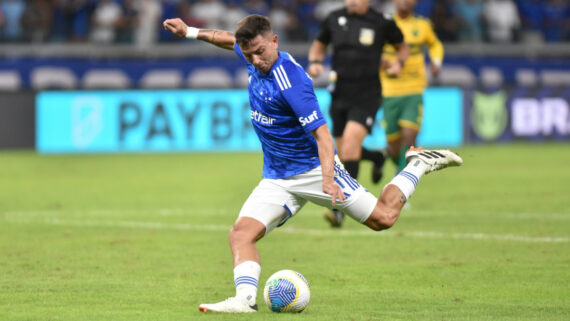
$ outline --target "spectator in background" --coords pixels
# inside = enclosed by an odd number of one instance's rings
[[[570,3],[567,4],[565,23],[564,26],[564,37],[563,41],[570,41]]]
[[[120,18],[116,25],[116,42],[121,43],[133,43],[133,34],[136,27],[138,23],[137,17],[138,13],[136,9],[134,4],[135,0],[123,0],[122,2],[121,9],[122,13]]]
[[[453,7],[453,11],[459,22],[459,40],[464,41],[481,41],[483,38],[483,25],[482,18],[484,6],[482,0],[458,0]]]
[[[564,0],[549,0],[543,7],[542,13],[543,17],[543,30],[546,41],[551,42],[557,42],[561,41],[564,37],[564,30],[567,25],[568,13],[568,3]]]
[[[297,16],[302,20],[305,32],[306,37],[311,39],[316,37],[320,30],[321,25],[319,21],[315,18],[314,13],[318,0],[300,0],[298,3]]]
[[[290,9],[288,12],[289,21],[287,27],[287,37],[290,42],[304,42],[309,40],[307,33],[306,34],[304,26],[301,22],[293,9]]]
[[[525,30],[540,31],[542,26],[543,18],[542,5],[541,0],[519,0],[518,5],[522,21],[522,25]]]
[[[328,0],[326,1],[319,1],[315,8],[314,12],[314,16],[318,21],[322,22],[329,14],[335,10],[342,8],[344,6],[344,2],[336,0]],[[373,4],[371,0],[370,6],[374,8],[378,11],[383,11],[376,7],[378,3]]]
[[[71,39],[73,41],[83,41],[87,39],[89,28],[89,8],[92,4],[85,0],[55,0],[55,8],[53,20],[53,37],[55,41],[67,41]]]
[[[274,32],[279,35],[280,42],[294,42],[307,41],[304,29],[292,8],[292,5],[285,0],[274,0],[271,6],[271,9],[269,15]]]
[[[490,41],[502,43],[507,42],[511,42],[518,38],[519,30],[520,32],[521,23],[517,7],[515,3],[511,0],[488,0],[485,4],[483,13],[486,24],[486,33]]]
[[[193,18],[203,20],[205,23],[204,27],[208,29],[220,29],[222,26],[222,18],[225,13],[225,7],[224,3],[218,0],[200,0],[192,6],[192,14]]]
[[[396,12],[396,8],[394,2],[390,0],[385,0],[382,2],[377,1],[376,5],[375,5],[378,11],[380,11],[380,12],[392,15]]]
[[[431,17],[433,13],[435,6],[435,0],[419,0],[416,5],[415,8],[415,13],[422,16],[427,17]],[[441,3],[441,0],[436,1]]]
[[[437,34],[441,41],[446,42],[453,42],[457,41],[458,37],[458,20],[452,11],[452,7],[451,0],[439,0],[434,3],[433,11],[431,17],[435,33]]]
[[[91,39],[93,42],[102,43],[110,43],[114,42],[116,35],[115,27],[119,24],[122,14],[121,7],[113,0],[99,0],[96,6],[92,16]]]
[[[23,14],[22,19],[23,36],[24,40],[35,43],[39,42],[43,42],[47,40],[52,23],[53,11],[53,7],[51,1],[39,0],[32,0],[34,1],[29,1]]]
[[[160,20],[162,13],[162,7],[159,0],[136,0],[134,7],[138,14],[137,25],[134,36],[136,45],[140,47],[149,47],[157,41],[158,33],[160,26]]]
[[[266,16],[269,12],[269,8],[267,4],[264,0],[246,0],[244,3],[244,9],[250,14],[257,14]]]
[[[234,0],[229,0],[227,3],[227,7],[225,13],[222,18],[222,23],[223,29],[230,30],[235,30],[237,27],[237,22],[246,16],[247,12],[241,7],[238,1]]]
[[[16,41],[20,40],[22,36],[21,19],[25,10],[25,4],[23,0],[5,0],[0,3],[0,11],[2,11],[3,18],[2,33],[1,40],[8,41]]]
[[[180,0],[162,0],[162,7],[161,22],[172,17],[179,16],[180,14],[179,12]],[[170,32],[163,28],[159,28],[159,42],[167,42],[180,41],[181,39]]]
[[[179,9],[181,13],[181,18],[186,24],[190,26],[194,26],[198,28],[202,28],[206,25],[206,21],[202,19],[195,17],[193,10],[193,6],[188,2],[183,2],[179,5]]]
[[[271,22],[273,30],[275,34],[279,35],[279,39],[280,43],[288,42],[289,41],[287,33],[287,28],[289,21],[289,13],[287,9],[286,5],[277,0],[272,3],[270,12],[268,16]]]
[[[0,6],[0,42],[2,39],[2,32],[5,22],[2,6]]]

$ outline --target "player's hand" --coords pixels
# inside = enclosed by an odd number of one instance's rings
[[[325,193],[331,195],[332,199],[332,207],[336,206],[337,198],[342,204],[346,198],[340,186],[336,184],[332,178],[331,179],[327,179],[323,181],[323,186],[322,186],[324,194]]]
[[[386,70],[385,68],[386,74],[390,77],[399,77],[402,67],[399,61],[389,61],[387,62],[386,63]]]
[[[439,75],[441,68],[439,65],[432,63],[430,64],[430,68],[431,74],[435,77],[437,77]]]
[[[311,77],[315,77],[315,78],[319,76],[323,73],[324,68],[322,64],[320,63],[312,63],[309,65],[308,72]]]
[[[186,35],[187,30],[187,26],[180,18],[176,18],[174,19],[167,19],[163,22],[163,26],[165,29],[170,31],[176,35],[180,37],[185,37]]]

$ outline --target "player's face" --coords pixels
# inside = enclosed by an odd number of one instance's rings
[[[362,14],[366,13],[369,7],[369,0],[345,0],[345,4],[349,13],[352,14],[362,15]]]
[[[278,55],[278,37],[271,33],[264,35],[258,35],[247,44],[241,48],[245,58],[261,72],[265,74],[269,73],[270,69],[277,59]]]
[[[412,10],[416,4],[416,0],[394,0],[395,5],[398,11],[408,12]]]

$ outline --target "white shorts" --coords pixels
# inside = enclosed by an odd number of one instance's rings
[[[266,225],[266,234],[276,227],[283,225],[286,221],[294,215],[309,201],[321,206],[332,208],[332,197],[322,191],[322,171],[320,166],[304,173],[283,179],[263,179],[253,191],[242,207],[239,217],[251,217]],[[347,173],[339,159],[335,155],[335,181],[342,189],[346,197],[344,202],[337,202],[334,208],[342,211],[362,224],[371,214],[377,203],[377,198],[364,188]]]

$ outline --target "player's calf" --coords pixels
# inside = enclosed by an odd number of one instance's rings
[[[395,186],[388,184],[380,196],[374,209],[371,215],[364,223],[367,226],[376,231],[388,229],[393,226],[399,217],[402,207],[406,200],[400,190]]]
[[[234,261],[234,265],[236,266],[241,263],[249,260],[259,262],[259,255],[255,243],[265,235],[265,227],[261,222],[249,217],[241,217],[236,222],[230,232],[228,238],[233,255]]]
[[[414,192],[421,177],[425,174],[448,167],[461,165],[463,161],[457,154],[448,150],[425,150],[421,148],[415,148],[412,146],[406,153],[407,166],[397,175],[393,179],[384,189],[372,214],[365,222],[366,225],[375,230],[381,230],[389,228],[395,223],[399,216],[401,209]]]

